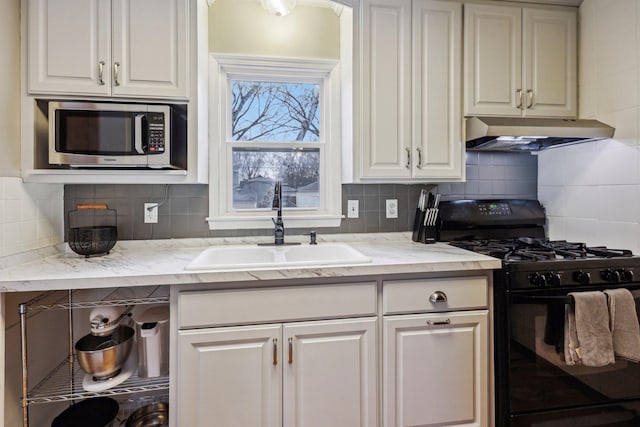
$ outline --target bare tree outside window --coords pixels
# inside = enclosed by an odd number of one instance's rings
[[[232,82],[231,104],[232,110],[231,120],[232,140],[237,141],[301,142],[316,142],[320,140],[319,121],[319,102],[320,84],[314,84],[249,81],[242,81],[238,80]]]
[[[283,207],[318,208],[320,204],[319,195],[320,148],[304,147],[308,144],[320,141],[320,84],[249,81],[232,81],[231,100],[231,136],[233,141],[242,142],[242,147],[236,145],[232,150],[233,176],[233,209],[270,208],[274,182],[280,179],[283,183]],[[292,143],[292,148],[278,148],[251,147],[251,141],[257,142]]]

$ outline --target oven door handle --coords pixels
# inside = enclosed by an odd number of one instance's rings
[[[513,295],[511,302],[517,304],[574,304],[574,298],[568,295],[558,296],[540,296],[530,295],[526,296],[522,295]]]

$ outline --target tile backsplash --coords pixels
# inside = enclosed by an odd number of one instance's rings
[[[412,225],[418,196],[421,189],[440,192],[443,200],[470,198],[518,198],[537,199],[537,158],[527,153],[467,153],[467,181],[463,183],[427,184],[343,184],[342,189],[343,213],[346,217],[347,200],[359,200],[360,218],[344,218],[339,228],[321,229],[321,233],[347,233],[408,231]],[[209,194],[207,185],[96,185],[74,184],[64,186],[64,212],[74,209],[78,203],[102,202],[117,211],[119,240],[197,237],[216,237],[258,235],[271,235],[272,229],[221,231],[210,231],[205,219],[208,215]],[[160,202],[158,224],[144,224],[143,219],[144,202]],[[385,214],[386,199],[398,199],[398,218],[386,219]],[[287,229],[287,234],[300,234],[309,230]]]
[[[59,184],[24,184],[20,178],[14,177],[0,177],[0,257],[52,245],[62,241],[63,223],[63,186]]]

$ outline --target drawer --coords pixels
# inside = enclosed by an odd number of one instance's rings
[[[488,304],[488,279],[484,276],[473,276],[471,277],[461,277],[429,279],[388,281],[383,283],[383,314],[426,312],[437,312],[467,309],[486,308]],[[441,296],[440,300],[432,301],[437,295],[443,295],[447,300],[445,302]]]
[[[247,289],[213,291],[187,291],[178,293],[178,327],[182,329],[226,325],[237,325],[257,323],[363,316],[371,316],[376,314],[376,282],[366,282],[365,283],[335,284],[308,286],[297,286],[273,288]]]

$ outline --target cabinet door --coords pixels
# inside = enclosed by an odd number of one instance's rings
[[[383,406],[385,427],[434,426],[488,426],[489,404],[487,398],[489,393],[488,378],[488,339],[487,335],[488,311],[465,312],[423,315],[389,316],[384,318],[383,369]]]
[[[266,325],[262,326],[223,328],[179,331],[178,338],[178,372],[173,377],[177,383],[177,425],[195,427],[281,427],[281,396],[282,354],[279,348],[281,325]]]
[[[411,174],[411,111],[411,0],[363,0],[362,11],[363,98],[362,109],[363,113],[362,148],[360,159],[360,175],[365,178],[410,178]]]
[[[521,9],[516,7],[473,4],[465,4],[465,21],[464,25],[465,41],[464,45],[465,53],[465,80],[464,101],[466,115],[486,115],[521,116],[520,108],[524,95],[521,81],[522,75],[521,63],[522,59],[521,46]]]
[[[27,5],[28,23],[28,89],[30,93],[108,95],[110,91],[110,60],[111,44],[110,40],[111,22],[110,1],[96,0],[29,0]]]
[[[413,5],[413,95],[413,141],[415,160],[413,164],[413,176],[418,178],[461,179],[463,162],[462,121],[461,91],[462,45],[462,4],[437,0],[414,0]]]
[[[187,66],[189,58],[188,39],[188,0],[113,0],[113,64],[113,96],[176,97],[187,98]]]
[[[577,117],[577,65],[577,16],[574,10],[523,9],[523,77],[526,94],[524,104],[524,116],[546,116]]]
[[[376,407],[376,318],[310,322],[294,324],[285,324],[283,332],[283,344],[286,359],[283,376],[283,427],[373,427],[377,426]]]

